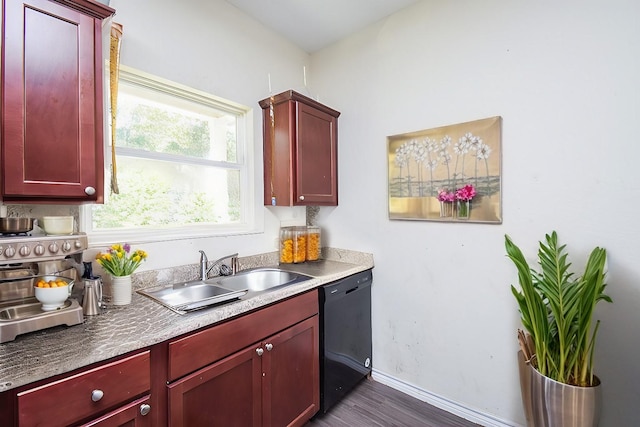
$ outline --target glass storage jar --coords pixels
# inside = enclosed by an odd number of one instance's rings
[[[307,229],[305,225],[300,227],[293,227],[293,263],[302,263],[306,261],[307,241]]]
[[[307,261],[316,261],[320,259],[321,253],[321,231],[320,227],[316,226],[307,226],[307,255],[306,257]]]
[[[282,227],[280,230],[280,264],[288,264],[293,263],[294,255],[294,244],[293,227]]]

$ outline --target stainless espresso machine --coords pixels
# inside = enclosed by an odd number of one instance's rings
[[[86,233],[80,233],[71,235],[24,235],[0,236],[0,343],[14,340],[18,335],[61,325],[72,326],[83,322],[83,309],[79,302],[82,297],[82,287],[79,279],[82,274],[82,255],[88,244]],[[48,275],[63,276],[75,281],[71,296],[60,309],[52,311],[43,311],[34,294],[34,286],[37,276]]]

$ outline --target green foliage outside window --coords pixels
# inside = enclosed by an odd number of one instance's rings
[[[117,122],[117,146],[135,148],[155,152],[183,155],[201,158],[207,158],[210,146],[209,136],[210,132],[208,121],[163,109],[142,104],[131,106],[127,104],[120,107]]]
[[[106,204],[95,206],[93,210],[94,229],[104,229],[146,227],[157,227],[205,223],[224,223],[240,221],[240,169],[225,169],[200,164],[189,159],[202,159],[234,163],[237,156],[235,117],[231,115],[212,118],[185,114],[162,107],[140,103],[138,98],[125,95],[119,98],[117,125],[117,147],[144,151],[138,156],[118,155],[117,165],[120,194],[111,194]],[[149,153],[161,153],[160,155],[172,155],[171,159],[155,158]],[[225,126],[219,132],[211,126]],[[219,135],[224,141],[216,142],[215,137]],[[179,161],[179,156],[184,156],[184,161]]]

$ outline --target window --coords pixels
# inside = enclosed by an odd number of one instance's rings
[[[101,235],[120,236],[135,233],[136,238],[146,235],[146,240],[159,240],[196,235],[249,231],[253,221],[251,182],[253,178],[247,165],[250,148],[250,109],[210,95],[122,67],[120,72],[116,126],[116,163],[119,194],[112,194],[110,190],[110,173],[106,176],[105,204],[92,206],[85,210],[84,227],[93,237]],[[106,164],[110,163],[111,146],[105,149]]]

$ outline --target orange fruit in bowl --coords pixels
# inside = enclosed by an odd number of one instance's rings
[[[64,287],[69,285],[69,283],[68,282],[64,280],[59,278],[54,280],[54,279],[47,281],[41,278],[35,283],[35,287],[40,288],[51,288]]]

